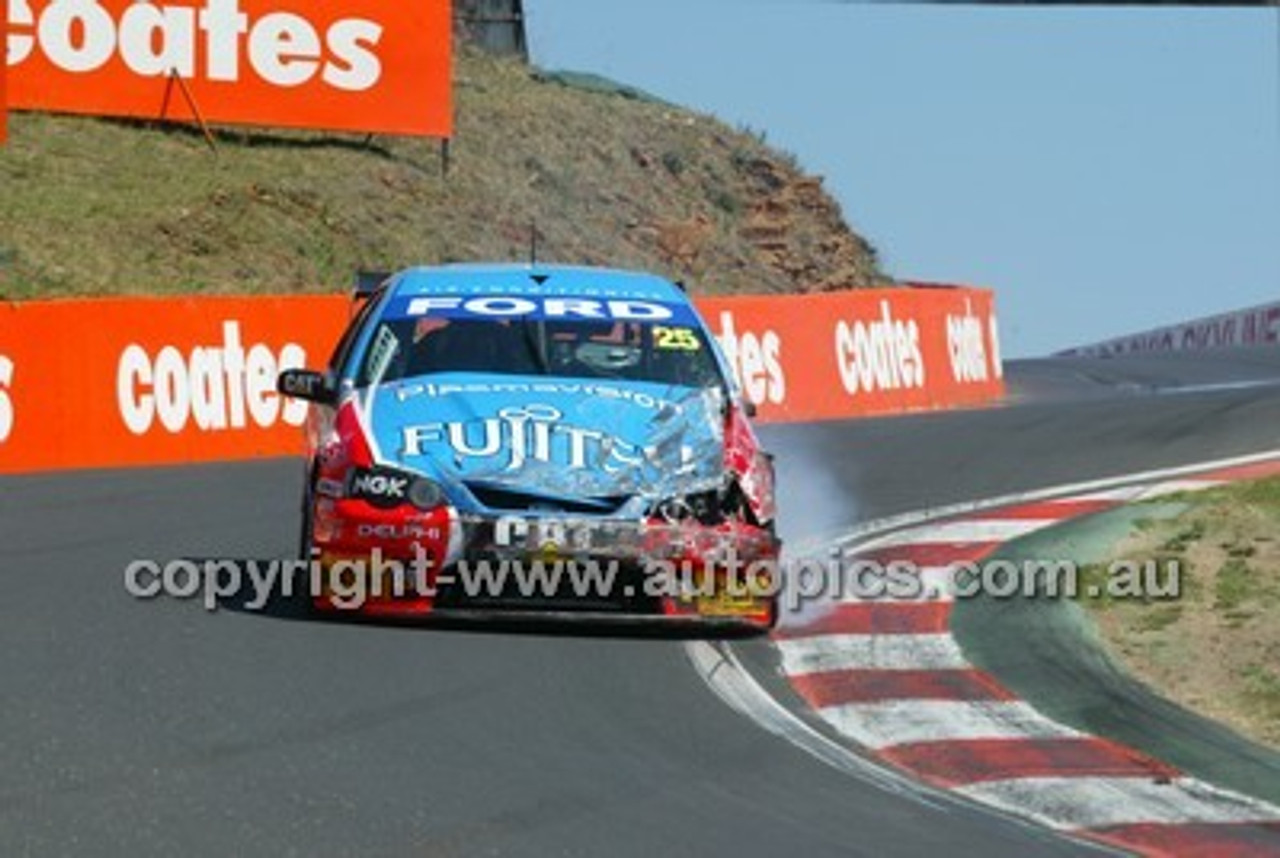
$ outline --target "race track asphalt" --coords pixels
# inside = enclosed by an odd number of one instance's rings
[[[134,558],[285,557],[295,540],[299,464],[271,461],[230,465],[0,479],[0,689],[0,855],[709,855],[1022,856],[1087,854],[1089,849],[966,806],[891,794],[823,765],[724,706],[692,671],[680,641],[618,636],[452,631],[313,621],[284,613],[206,612],[198,603],[136,601],[123,590],[123,568]],[[797,538],[891,513],[1059,483],[1280,447],[1280,386],[1280,352],[1227,356],[1213,362],[1174,359],[1034,362],[1011,366],[1012,405],[989,410],[769,429],[767,439],[780,458],[786,534]]]

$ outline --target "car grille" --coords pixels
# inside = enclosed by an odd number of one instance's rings
[[[573,499],[549,498],[543,495],[526,493],[511,489],[484,484],[466,483],[467,487],[480,503],[489,509],[514,512],[540,511],[590,515],[605,515],[617,511],[627,500],[627,496]]]

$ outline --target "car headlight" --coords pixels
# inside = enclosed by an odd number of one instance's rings
[[[423,511],[435,509],[444,502],[444,492],[437,483],[427,478],[387,468],[354,468],[349,474],[346,496],[366,501],[377,508],[391,509],[407,503]]]
[[[654,511],[657,515],[670,524],[692,519],[704,524],[714,524],[723,519],[722,496],[720,490],[709,490],[669,498],[657,504]]]
[[[408,494],[409,503],[424,511],[433,509],[441,505],[444,500],[444,494],[440,486],[433,481],[424,477],[417,477],[410,483]]]

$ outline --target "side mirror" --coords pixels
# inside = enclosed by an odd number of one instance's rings
[[[303,369],[289,369],[280,373],[277,380],[276,390],[282,395],[319,404],[332,405],[336,400],[335,393],[325,374],[316,371]]]

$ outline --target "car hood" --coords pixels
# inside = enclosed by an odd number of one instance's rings
[[[366,408],[370,430],[383,462],[426,474],[445,484],[502,488],[555,498],[666,497],[694,490],[718,479],[723,471],[722,398],[718,391],[644,383],[453,374],[385,384],[367,393]]]

